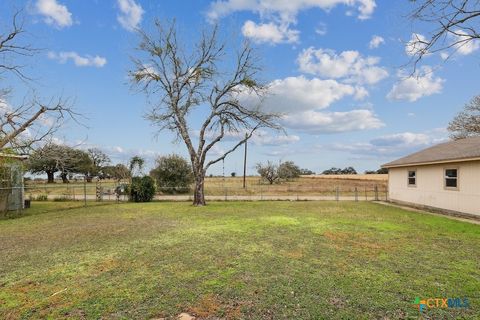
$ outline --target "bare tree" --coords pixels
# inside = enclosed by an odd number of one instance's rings
[[[433,26],[427,37],[421,37],[417,35],[416,39],[412,39],[415,43],[411,45],[415,66],[425,55],[441,51],[446,51],[449,57],[453,53],[459,50],[465,49],[480,39],[480,2],[477,0],[410,0],[416,6],[409,15],[413,22],[417,21],[428,24]]]
[[[259,71],[258,60],[248,43],[244,44],[231,60],[226,45],[218,40],[218,29],[201,33],[199,41],[189,48],[188,52],[178,39],[175,22],[164,28],[158,20],[155,23],[155,32],[151,34],[139,30],[140,41],[138,57],[132,59],[136,67],[130,73],[133,84],[146,93],[153,103],[151,109],[145,117],[160,129],[159,131],[166,129],[175,133],[178,139],[184,142],[187,148],[192,166],[195,184],[193,205],[205,205],[204,182],[206,172],[210,166],[223,160],[251,137],[256,130],[262,127],[278,129],[277,119],[278,114],[263,111],[259,104],[249,104],[242,102],[238,96],[247,92],[260,96],[265,95],[266,87],[257,80]],[[228,135],[236,135],[242,138],[217,157],[207,161],[207,156],[212,149]],[[201,123],[197,131],[192,126],[192,110],[202,107],[203,120],[195,113],[195,121]]]
[[[257,163],[256,168],[258,173],[261,177],[261,179],[266,181],[271,185],[276,182],[279,182],[280,178],[279,174],[279,170],[278,166],[273,163],[269,161],[265,164]]]
[[[34,97],[17,107],[12,107],[7,104],[5,100],[0,100],[0,150],[8,147],[16,150],[22,153],[27,153],[36,143],[44,140],[58,130],[67,118],[73,118],[78,115],[71,108],[68,100],[60,98],[55,101],[51,101],[47,103],[43,103]]]
[[[4,75],[12,74],[25,82],[32,80],[23,72],[23,65],[17,62],[20,58],[34,55],[38,50],[27,44],[23,44],[21,39],[25,32],[23,25],[23,21],[19,21],[20,10],[13,15],[11,29],[5,32],[0,32],[0,150],[7,148],[12,148],[20,152],[24,153],[36,143],[51,135],[58,130],[65,119],[69,118],[76,119],[77,115],[72,109],[68,100],[60,98],[44,102],[37,98],[35,94],[31,94],[29,98],[24,98],[22,103],[18,106],[12,106],[6,103],[13,90],[5,83]]]
[[[20,18],[22,11],[16,11],[13,15],[10,29],[4,32],[0,32],[0,76],[7,72],[13,73],[23,80],[31,80],[28,76],[23,73],[23,65],[17,63],[17,58],[32,56],[39,50],[34,48],[30,45],[21,43],[19,39],[25,32],[23,25],[23,19]]]
[[[465,138],[473,136],[480,136],[480,95],[473,98],[470,102],[466,104],[463,111],[457,114],[453,120],[449,123],[448,130],[450,133],[451,138],[456,140]]]
[[[96,172],[97,172],[104,166],[110,163],[111,160],[107,154],[98,148],[91,148],[87,149],[87,151],[92,162],[94,168]]]

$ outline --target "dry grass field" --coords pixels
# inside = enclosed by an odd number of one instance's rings
[[[340,194],[353,194],[356,187],[359,194],[364,194],[366,191],[370,196],[374,191],[376,185],[380,193],[386,191],[388,183],[388,175],[332,175],[330,176],[320,175],[318,176],[303,176],[295,180],[271,185],[261,181],[261,178],[252,176],[247,177],[246,183],[247,187],[243,190],[243,177],[230,177],[226,178],[220,177],[209,177],[206,181],[206,194],[211,195],[221,194],[224,192],[237,195],[303,195],[331,195],[337,193],[337,187]]]
[[[252,195],[277,195],[281,196],[286,195],[328,195],[334,195],[338,192],[341,195],[354,195],[356,189],[359,196],[373,196],[376,187],[381,195],[386,193],[388,181],[388,175],[374,175],[331,175],[303,176],[293,181],[277,183],[271,185],[262,181],[259,176],[249,176],[246,180],[246,189],[243,188],[243,177],[207,177],[205,188],[206,195],[214,196],[225,195],[251,196]],[[26,195],[33,199],[43,195],[52,195],[74,199],[80,199],[84,192],[88,195],[95,195],[96,191],[96,183],[94,182],[85,184],[81,182],[73,182],[66,184],[59,182],[50,185],[40,182],[27,182],[26,189]],[[114,181],[102,181],[100,184],[105,195],[110,196],[113,200],[115,187],[118,183]]]

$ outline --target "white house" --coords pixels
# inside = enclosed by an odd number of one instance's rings
[[[452,213],[464,213],[480,216],[480,137],[473,137],[464,139],[442,143],[383,165],[382,167],[389,169],[389,195],[390,201],[428,209],[438,209]]]

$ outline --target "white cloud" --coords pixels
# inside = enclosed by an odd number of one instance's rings
[[[455,31],[456,35],[451,34],[452,42],[453,46],[455,50],[455,52],[461,55],[468,55],[476,51],[480,48],[480,41],[477,39],[471,39],[471,36],[468,36],[468,35],[465,31],[461,30],[457,30]]]
[[[297,15],[300,11],[315,8],[319,8],[328,11],[339,5],[345,5],[348,7],[357,9],[359,19],[366,19],[370,18],[374,11],[376,6],[375,0],[217,0],[212,3],[206,16],[212,21],[216,20],[237,11],[252,11],[263,16],[275,15],[284,21],[295,21]]]
[[[391,100],[400,100],[413,102],[423,97],[429,96],[434,94],[438,94],[442,91],[445,80],[439,77],[435,77],[432,68],[428,66],[424,66],[413,75],[408,77],[406,73],[399,70],[398,77],[402,79],[392,87],[391,91],[387,94],[387,98]]]
[[[144,11],[140,4],[137,3],[133,0],[117,0],[117,3],[121,12],[117,16],[118,21],[122,27],[129,31],[133,31],[137,28],[141,21]]]
[[[383,37],[376,35],[374,35],[369,43],[369,48],[372,49],[378,48],[381,45],[385,43],[385,41]]]
[[[294,111],[299,112],[303,111],[327,108],[333,103],[347,96],[354,96],[357,92],[356,88],[347,84],[342,84],[334,80],[308,79],[303,76],[297,77],[288,77],[284,79],[279,79],[272,81],[269,85],[269,94],[261,101],[262,105],[266,110],[281,113]],[[247,104],[254,105],[259,103],[256,96],[252,96],[247,93],[243,93],[238,98]]]
[[[347,81],[363,84],[374,84],[382,80],[388,76],[388,72],[383,68],[378,66],[380,58],[368,56],[364,57],[357,51],[344,51],[339,54],[332,50],[326,49],[316,49],[311,47],[302,51],[297,60],[301,72],[312,74],[326,78],[331,78],[338,79],[342,78]]]
[[[375,146],[380,147],[385,147],[390,146],[403,148],[408,147],[422,146],[430,144],[432,139],[427,135],[423,133],[417,133],[406,132],[400,133],[387,135],[371,140],[370,143]]]
[[[396,156],[405,155],[427,147],[437,143],[441,143],[447,139],[445,135],[445,130],[441,129],[434,129],[434,130],[422,133],[405,132],[386,135],[373,139],[368,142],[350,143],[337,143],[330,146],[328,148],[338,151],[343,151],[357,154],[375,156]]]
[[[272,135],[272,133],[264,130],[259,130],[252,136],[251,140],[254,144],[264,146],[281,146],[290,145],[299,141],[300,141],[300,137],[296,135],[290,135],[280,134]]]
[[[315,33],[322,36],[327,34],[327,27],[325,23],[319,23],[316,29],[315,28]]]
[[[308,111],[295,114],[290,114],[285,116],[282,121],[286,127],[313,134],[334,133],[346,132],[380,128],[384,126],[384,124],[371,110],[351,110],[353,111],[341,112],[324,112]]]
[[[72,15],[66,6],[57,2],[57,0],[38,0],[35,6],[37,13],[44,16],[44,21],[48,24],[53,25],[59,28],[68,27],[73,24]]]
[[[88,55],[84,56],[80,56],[77,52],[69,51],[71,52],[58,52],[60,53],[50,52],[48,54],[48,58],[55,60],[61,63],[65,63],[69,60],[73,61],[76,66],[83,67],[91,66],[99,68],[104,66],[107,62],[106,58],[97,55],[93,56]]]
[[[426,37],[421,34],[415,33],[413,33],[410,40],[406,43],[405,48],[405,53],[409,56],[414,56],[420,54],[428,54],[428,52],[426,52],[427,43],[428,41]]]
[[[440,56],[442,59],[443,60],[447,60],[450,56],[450,54],[446,52],[442,52],[441,51]]]
[[[4,114],[7,114],[5,113],[13,111],[13,109],[7,101],[7,100],[1,97],[0,98],[0,112]]]
[[[371,129],[382,127],[382,123],[371,110],[360,109],[343,112],[331,112],[321,111],[344,98],[349,97],[356,99],[365,97],[369,93],[362,87],[357,87],[347,84],[343,84],[331,79],[325,80],[316,78],[308,79],[302,76],[274,80],[269,85],[269,94],[261,100],[245,91],[237,97],[243,103],[251,106],[260,105],[265,111],[281,113],[282,117],[281,121],[285,128],[307,132],[312,134],[342,132]],[[278,139],[282,141],[296,140],[296,137],[290,136]]]
[[[288,145],[300,141],[300,137],[296,135],[277,134],[279,132],[275,132],[263,130],[256,130],[252,136],[249,141],[256,145],[263,146],[279,146]],[[243,130],[244,131],[232,132],[226,132],[222,142],[239,141],[244,139],[246,133],[249,133],[249,131]],[[206,131],[205,137],[207,140],[211,140],[218,136],[219,132]],[[191,132],[197,139],[199,136],[199,130],[195,130]]]
[[[289,25],[285,23],[280,24],[272,23],[274,22],[257,24],[249,19],[245,23],[242,28],[242,32],[244,36],[251,39],[257,43],[269,43],[273,44],[282,43],[294,43],[298,42],[299,38],[299,31],[295,30],[289,29]]]

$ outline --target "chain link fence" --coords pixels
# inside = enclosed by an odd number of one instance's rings
[[[386,183],[371,183],[359,186],[354,184],[350,185],[346,182],[336,185],[332,180],[331,184],[319,186],[309,185],[275,184],[277,185],[255,184],[249,185],[245,188],[238,186],[205,186],[205,195],[207,200],[222,201],[251,201],[274,200],[304,201],[313,200],[348,201],[371,201],[388,200],[388,191]],[[129,201],[125,183],[105,182],[90,183],[26,184],[24,191],[25,200],[33,201],[83,201],[85,204],[92,201]],[[174,193],[179,187],[162,187],[153,199],[161,201],[193,201],[193,192],[184,193]],[[8,193],[11,188],[2,193]]]

